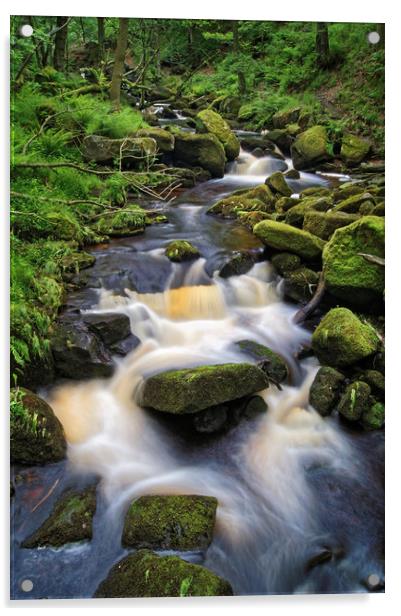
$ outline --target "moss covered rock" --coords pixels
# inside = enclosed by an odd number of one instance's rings
[[[368,204],[374,207],[375,203],[375,199],[373,195],[369,192],[364,191],[347,197],[347,198],[338,202],[333,209],[334,212],[359,213],[362,206]]]
[[[379,347],[379,339],[373,328],[369,325],[364,323],[354,314],[348,308],[333,308],[324,317],[314,332],[312,338],[312,347],[320,362],[327,365],[336,367],[352,365],[360,360],[373,354]]]
[[[69,543],[77,542],[92,539],[92,522],[96,509],[96,488],[93,486],[82,491],[69,490],[62,494],[50,515],[40,528],[36,531],[22,543],[22,547],[27,548],[32,548],[46,546],[59,547]]]
[[[190,550],[206,550],[212,541],[217,507],[217,499],[213,497],[194,495],[178,495],[156,496],[143,496],[132,502],[126,515],[122,537],[122,542],[124,547],[163,549],[183,551]]]
[[[277,271],[280,275],[285,277],[288,273],[297,269],[301,266],[301,260],[298,255],[293,254],[285,252],[279,253],[273,256],[271,260],[273,264]]]
[[[326,130],[323,126],[316,125],[299,134],[291,147],[291,155],[295,169],[308,169],[313,168],[322,163],[330,161],[332,158],[331,150]]]
[[[222,267],[219,272],[219,276],[223,278],[227,278],[234,275],[237,276],[242,275],[246,273],[252,268],[255,263],[255,259],[254,255],[248,252],[239,252],[230,258]]]
[[[286,273],[284,277],[284,296],[296,302],[305,302],[311,299],[316,289],[319,279],[319,274],[310,268],[304,267],[300,267]]]
[[[381,372],[377,370],[373,370],[369,369],[364,371],[359,375],[358,380],[364,381],[371,387],[372,391],[375,395],[381,399],[384,399],[385,387],[385,380],[384,376]]]
[[[184,240],[174,240],[168,244],[166,248],[165,253],[168,259],[174,262],[179,262],[191,260],[200,257],[199,250],[188,241]]]
[[[73,274],[77,273],[82,270],[90,267],[94,264],[96,260],[95,256],[91,254],[84,251],[72,251],[72,252],[64,256],[61,261],[61,266],[63,270],[63,273],[69,274]]]
[[[151,128],[141,129],[135,133],[135,136],[140,137],[146,137],[154,139],[156,143],[158,152],[162,154],[169,153],[174,150],[174,135],[162,128],[158,127],[153,127]]]
[[[311,386],[309,394],[309,402],[321,416],[326,416],[330,414],[339,399],[341,389],[344,383],[345,379],[344,375],[335,369],[328,366],[323,366],[318,371]]]
[[[154,138],[148,137],[127,137],[123,139],[112,139],[98,135],[88,135],[83,141],[81,147],[83,158],[89,162],[102,163],[112,163],[120,160],[129,162],[129,166],[138,166],[141,162],[149,160],[157,154],[157,144]]]
[[[233,591],[229,583],[204,567],[187,562],[176,556],[160,556],[148,550],[139,550],[138,552],[128,555],[113,566],[106,579],[102,581],[95,593],[94,597],[99,598],[156,597],[213,596],[232,595]]]
[[[291,197],[279,197],[275,203],[275,209],[277,213],[282,214],[286,212],[295,206],[299,205],[300,201],[299,199]]]
[[[197,121],[198,132],[205,132],[216,136],[218,140],[222,143],[228,161],[232,161],[239,155],[240,149],[240,143],[238,139],[231,129],[228,123],[216,112],[210,109],[205,109],[198,113],[196,117]]]
[[[285,217],[285,221],[287,224],[301,228],[303,227],[304,219],[307,212],[312,211],[327,212],[332,206],[332,202],[330,198],[327,197],[312,196],[308,197],[305,197],[287,211]]]
[[[118,212],[106,213],[100,218],[95,227],[96,232],[113,237],[119,237],[135,235],[144,232],[146,223],[146,213],[139,206],[133,205],[129,205],[119,210]]]
[[[278,171],[270,175],[266,180],[266,184],[270,187],[273,192],[285,197],[291,197],[292,191],[285,179],[285,177],[282,172]]]
[[[323,252],[323,266],[324,276],[327,288],[334,296],[356,306],[364,306],[370,302],[382,299],[384,288],[384,267],[365,258],[362,254],[366,254],[384,258],[384,243],[385,225],[383,217],[367,216],[343,228],[337,229],[330,240],[326,245]]]
[[[346,164],[351,166],[360,164],[365,159],[369,153],[372,145],[366,140],[351,134],[347,133],[343,135],[340,153],[340,157]]]
[[[305,213],[303,224],[303,229],[319,237],[324,240],[328,240],[332,235],[336,229],[344,227],[354,222],[360,218],[358,214],[348,214],[344,212],[321,212],[310,210]]]
[[[295,107],[290,109],[278,111],[273,115],[272,120],[274,128],[279,129],[284,129],[287,125],[292,123],[296,123],[299,117],[301,111],[301,107]]]
[[[373,430],[382,428],[384,424],[385,418],[385,405],[381,402],[375,401],[370,407],[363,411],[361,418],[361,425],[367,430]]]
[[[350,421],[357,421],[361,418],[362,414],[369,410],[370,406],[370,398],[371,390],[368,384],[361,381],[355,381],[346,387],[344,394],[342,395],[338,406],[338,410],[341,415]]]
[[[226,159],[224,147],[215,135],[209,134],[196,134],[180,132],[175,137],[174,158],[175,162],[184,166],[195,167],[200,167],[210,172],[213,177],[223,177]]]
[[[260,238],[264,244],[274,249],[293,253],[305,259],[315,259],[320,257],[325,243],[319,238],[307,232],[293,227],[287,224],[275,221],[263,221],[254,226],[253,233]]]
[[[280,355],[264,345],[263,345],[251,340],[243,340],[236,343],[237,346],[245,353],[246,353],[255,359],[264,362],[264,372],[276,382],[283,382],[288,376],[289,371],[286,362]]]
[[[146,380],[139,401],[142,406],[173,414],[182,414],[195,413],[201,410],[260,391],[268,387],[268,379],[262,370],[252,364],[233,364],[209,365],[190,369],[168,371],[151,377]]]
[[[46,464],[60,461],[65,457],[67,446],[63,427],[50,406],[47,402],[29,390],[18,387],[10,390],[10,456],[13,463],[28,465]]]
[[[247,227],[252,230],[255,225],[263,220],[271,219],[272,217],[270,213],[259,211],[251,211],[249,212],[240,210],[235,213],[239,222]]]
[[[208,209],[207,214],[221,215],[226,218],[235,218],[241,212],[262,211],[260,212],[270,213],[274,211],[274,197],[270,189],[267,185],[263,184],[251,189],[239,190],[220,200]]]

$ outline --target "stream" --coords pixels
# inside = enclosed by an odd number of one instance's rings
[[[269,261],[259,260],[247,274],[223,279],[216,273],[234,250],[247,250],[262,258],[263,245],[245,226],[205,214],[210,205],[238,188],[252,187],[264,182],[268,175],[283,168],[283,160],[269,156],[258,158],[242,150],[239,159],[230,165],[224,178],[205,182],[180,194],[173,203],[150,202],[145,206],[167,214],[169,223],[151,225],[143,235],[119,239],[93,249],[97,263],[85,272],[86,286],[69,295],[65,310],[112,311],[129,315],[132,331],[142,343],[124,358],[117,358],[113,378],[81,382],[63,381],[40,393],[49,401],[64,427],[69,444],[67,461],[42,467],[14,468],[15,497],[12,502],[12,596],[17,599],[91,597],[111,566],[129,552],[120,545],[124,515],[131,500],[143,494],[204,494],[218,497],[217,519],[213,542],[205,554],[182,552],[180,557],[203,565],[230,581],[235,594],[333,593],[366,592],[365,580],[373,574],[383,578],[383,535],[384,499],[380,463],[384,446],[382,432],[352,432],[335,417],[323,418],[308,405],[309,388],[319,366],[316,358],[294,359],[298,350],[309,342],[311,333],[291,321],[298,307],[282,300],[280,280]],[[233,343],[243,339],[254,340],[282,354],[292,371],[290,381],[279,390],[273,383],[262,394],[268,406],[267,413],[241,423],[224,434],[186,438],[173,424],[140,408],[134,401],[145,377],[169,369],[248,360]],[[60,494],[68,487],[84,487],[96,478],[99,482],[92,542],[59,548],[21,549],[18,545],[46,519]],[[191,263],[171,263],[164,255],[164,247],[173,239],[187,239],[197,247],[203,257]],[[299,180],[287,180],[294,194],[309,186],[328,185],[344,179],[301,173]],[[22,581],[31,580],[33,589],[24,593]],[[35,507],[53,486],[52,494],[39,506]],[[330,558],[319,558],[330,550]]]

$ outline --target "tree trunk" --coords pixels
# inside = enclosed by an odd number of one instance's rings
[[[238,29],[238,21],[232,21],[233,43],[233,51],[236,57],[237,61],[239,60],[240,50],[239,36]],[[237,69],[238,87],[240,96],[246,95],[246,91],[247,87],[246,84],[246,80],[244,72],[239,68]]]
[[[317,63],[319,67],[324,68],[328,67],[329,63],[329,41],[328,28],[327,23],[321,22],[317,22],[316,27],[316,43]]]
[[[101,63],[104,59],[104,43],[105,39],[104,24],[104,17],[98,17],[97,20],[98,37],[99,55],[99,60]]]
[[[380,47],[384,48],[385,46],[385,23],[378,23],[377,26],[377,31],[380,36],[380,40],[378,44]]]
[[[120,96],[121,84],[124,67],[124,62],[128,39],[128,25],[129,21],[128,18],[119,18],[119,29],[115,54],[115,58],[110,89],[110,97],[113,110],[117,112],[120,108]]]
[[[53,63],[56,70],[63,71],[65,66],[66,45],[68,28],[68,17],[57,17],[56,23],[58,30],[55,35],[55,43]]]

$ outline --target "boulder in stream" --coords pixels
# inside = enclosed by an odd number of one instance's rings
[[[245,274],[252,268],[255,263],[255,257],[252,253],[246,252],[238,252],[231,257],[222,267],[219,272],[219,276],[223,278],[227,278],[233,276],[237,276]]]
[[[105,212],[103,216],[98,221],[95,226],[95,232],[103,234],[112,237],[120,237],[136,235],[144,232],[146,223],[146,212],[133,203],[122,208],[116,212]]]
[[[48,403],[37,395],[25,388],[17,387],[10,390],[10,454],[12,462],[25,465],[33,465],[57,462],[65,458],[67,446],[63,427]]]
[[[284,282],[283,289],[285,298],[290,299],[296,302],[308,302],[313,296],[319,281],[319,274],[315,271],[306,267],[300,267],[286,273],[284,277]]]
[[[301,230],[287,224],[271,220],[267,220],[259,223],[254,227],[253,231],[257,237],[261,239],[263,243],[271,248],[281,251],[288,251],[297,255],[304,259],[311,260],[319,258],[326,242],[306,231]]]
[[[191,260],[196,259],[200,256],[199,250],[188,241],[184,240],[174,240],[167,245],[165,252],[166,255],[169,260],[175,262],[179,262]]]
[[[287,364],[283,358],[277,353],[266,346],[252,340],[242,340],[236,343],[240,350],[255,359],[264,362],[264,371],[270,378],[279,383],[285,380],[288,376],[289,372]]]
[[[175,136],[175,146],[173,155],[176,163],[188,167],[200,167],[210,172],[212,177],[223,178],[226,158],[224,147],[215,135],[209,134],[195,134],[182,132],[178,132]]]
[[[158,127],[153,127],[151,128],[141,129],[134,134],[135,137],[145,137],[154,139],[156,143],[157,147],[158,153],[162,154],[171,153],[174,149],[174,143],[175,139],[173,134],[162,128]]]
[[[260,369],[252,364],[240,363],[236,364],[207,365],[188,369],[167,371],[150,377],[145,381],[139,400],[141,406],[152,408],[159,411],[174,414],[191,414],[228,401],[235,400],[264,389],[269,386],[268,376]]]
[[[148,550],[140,550],[125,557],[115,564],[109,572],[106,579],[101,582],[94,595],[95,598],[159,597],[210,596],[225,596],[234,594],[229,582],[202,566],[190,563],[176,556],[160,556]]]
[[[326,130],[323,126],[316,125],[299,134],[291,147],[291,155],[295,169],[304,170],[316,168],[319,164],[330,161],[333,158]]]
[[[368,155],[371,149],[371,143],[365,139],[349,133],[344,133],[342,140],[340,154],[341,159],[348,165],[355,166],[361,163]]]
[[[347,386],[347,387],[339,402],[338,409],[339,413],[349,421],[356,421],[360,419],[363,413],[370,409],[370,398],[371,390],[368,384],[361,381],[356,381]]]
[[[385,419],[385,407],[384,403],[378,401],[374,401],[368,408],[364,410],[361,416],[360,420],[361,424],[365,430],[373,430],[380,429],[383,427]]]
[[[292,191],[285,179],[285,177],[282,172],[278,171],[269,176],[266,180],[266,184],[268,185],[273,192],[285,197],[291,197]]]
[[[239,155],[240,149],[240,143],[237,137],[231,129],[227,122],[217,113],[210,109],[204,109],[196,115],[198,133],[208,133],[216,136],[222,144],[224,148],[226,157],[228,161],[232,161]]]
[[[148,495],[140,497],[132,502],[126,514],[122,536],[122,543],[124,547],[133,548],[148,548],[162,550],[193,551],[205,551],[212,541],[216,515],[217,499],[209,496],[195,495]]]
[[[309,402],[321,416],[328,416],[334,408],[339,399],[341,390],[345,380],[345,376],[340,372],[329,366],[322,366],[318,371],[311,386],[309,394]]]
[[[148,137],[127,137],[123,139],[112,139],[98,135],[89,135],[82,141],[82,154],[84,159],[89,162],[110,164],[117,160],[121,159],[131,167],[137,167],[141,162],[152,159],[157,152],[157,145],[155,139]]]
[[[303,224],[303,229],[310,232],[324,240],[328,240],[333,234],[336,229],[344,227],[351,224],[361,217],[357,214],[350,214],[343,212],[320,212],[312,210],[308,210],[305,214]]]

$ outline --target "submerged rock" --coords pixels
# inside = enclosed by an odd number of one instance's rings
[[[217,113],[210,109],[205,109],[198,113],[196,117],[197,122],[198,132],[203,133],[203,132],[215,135],[222,144],[228,161],[232,161],[239,155],[240,149],[240,143],[238,139],[231,129],[227,122]]]
[[[320,362],[334,367],[351,365],[375,353],[379,346],[379,339],[374,329],[369,325],[364,323],[354,314],[348,308],[333,308],[324,317],[312,335],[312,347]]]
[[[57,462],[65,458],[67,446],[64,431],[62,425],[47,402],[34,393],[26,389],[18,387],[10,390],[10,452],[11,462],[26,465],[33,465]]]
[[[142,496],[131,503],[125,518],[122,540],[123,547],[145,548],[182,551],[192,550],[203,551],[207,549],[212,541],[217,507],[217,499],[209,496],[193,495],[154,495],[150,496]]]
[[[226,159],[224,147],[214,134],[195,134],[181,132],[175,135],[174,159],[176,163],[191,167],[201,167],[211,173],[212,177],[223,177]]]
[[[240,350],[259,361],[264,360],[264,372],[276,382],[280,383],[286,379],[289,373],[287,365],[285,361],[280,355],[264,345],[263,345],[251,340],[243,340],[236,343]]]
[[[319,238],[306,231],[301,230],[284,223],[266,220],[259,223],[254,227],[253,232],[268,246],[277,250],[286,251],[296,254],[305,259],[315,259],[320,257],[325,243]]]
[[[260,391],[269,386],[268,377],[257,367],[249,363],[235,364],[207,365],[189,369],[167,371],[148,378],[145,382],[139,401],[142,406],[173,414],[189,414]]]
[[[233,591],[229,583],[204,567],[199,565],[195,565],[185,561],[176,556],[160,556],[148,550],[139,550],[138,552],[128,555],[113,566],[106,579],[101,582],[94,595],[97,598],[157,597],[216,596],[232,595]]]
[[[323,268],[326,285],[331,294],[355,306],[365,306],[372,302],[382,300],[384,288],[384,267],[365,258],[363,254],[371,255],[384,258],[384,242],[385,224],[383,218],[374,216],[366,216],[348,226],[336,230],[332,237],[325,247],[323,253]]]
[[[92,539],[92,522],[96,509],[96,487],[92,486],[82,491],[69,490],[63,493],[53,509],[52,513],[36,532],[22,542],[22,547],[27,548],[43,547],[44,546],[59,547],[69,543],[77,542]]]
[[[315,167],[320,164],[331,160],[332,156],[326,130],[323,126],[316,125],[299,134],[291,147],[291,154],[294,166],[297,170],[310,169]]]
[[[166,248],[165,253],[167,257],[170,261],[176,262],[189,261],[187,260],[197,259],[200,255],[199,250],[188,241],[184,240],[174,240],[168,244]]]
[[[245,252],[239,252],[233,256],[230,260],[223,265],[219,272],[219,276],[223,278],[227,278],[233,276],[237,276],[245,274],[252,268],[255,263],[255,257],[251,253]]]
[[[328,416],[334,408],[340,397],[340,392],[345,380],[344,375],[335,369],[328,366],[323,366],[318,371],[311,386],[309,394],[309,402],[321,416]]]
[[[347,386],[344,393],[341,398],[338,406],[338,410],[341,415],[350,421],[356,421],[360,419],[363,413],[369,410],[371,389],[367,384],[361,381],[356,381]]]

